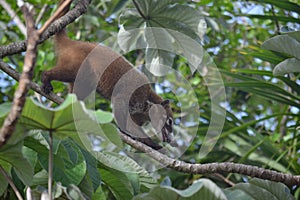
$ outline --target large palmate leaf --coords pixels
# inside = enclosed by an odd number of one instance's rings
[[[189,45],[190,49],[184,44],[184,40],[191,39],[196,43],[199,43],[206,31],[206,25],[205,21],[199,12],[191,7],[184,5],[178,4],[176,0],[152,0],[146,1],[136,0],[134,3],[136,9],[130,9],[125,11],[120,18],[122,26],[119,35],[119,43],[122,49],[126,51],[132,50],[132,43],[137,49],[145,48],[147,49],[146,54],[146,66],[154,75],[164,75],[168,69],[164,69],[165,66],[171,67],[173,65],[174,53],[178,53],[178,49],[176,52],[171,46],[176,46],[185,56],[197,53],[200,58],[200,62],[196,64],[195,68],[201,63],[202,55],[202,50],[198,51],[198,50]],[[134,34],[128,34],[125,30],[129,31],[137,28],[146,29],[146,31],[141,30],[141,32],[138,31]],[[182,33],[186,38],[174,35],[174,31]]]
[[[136,9],[127,10],[122,14],[121,19],[121,23],[130,28],[137,28],[141,27],[145,23],[147,27],[159,27],[163,28],[176,30],[186,34],[193,38],[199,37],[198,33],[202,33],[202,29],[201,25],[203,19],[199,12],[193,8],[186,5],[177,4],[178,0],[147,0],[149,1],[136,0],[135,3]]]
[[[89,144],[88,134],[94,134],[100,136],[109,142],[109,138],[114,138],[111,142],[120,147],[122,143],[118,135],[118,131],[111,131],[112,129],[108,122],[111,122],[112,118],[112,114],[107,112],[101,111],[91,111],[86,109],[83,103],[77,100],[75,95],[69,95],[66,99],[63,104],[54,109],[50,109],[32,99],[28,99],[24,107],[22,115],[20,119],[20,123],[29,129],[37,130],[52,131],[54,135],[61,138],[70,137],[74,138],[78,142],[91,147],[91,144]],[[102,128],[100,124],[104,124]],[[109,136],[108,138],[106,134]]]

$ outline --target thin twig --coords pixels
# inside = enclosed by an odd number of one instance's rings
[[[26,36],[26,28],[25,26],[18,16],[10,6],[5,0],[0,0],[0,3],[2,6],[13,20],[16,24],[24,36]]]
[[[53,174],[53,133],[50,129],[49,134],[49,152],[48,169],[48,194],[50,199],[52,199],[52,190]]]
[[[216,174],[212,174],[216,177],[219,178],[224,182],[230,186],[232,187],[236,184],[234,183],[227,178],[223,176],[223,175],[219,173],[214,173]]]
[[[60,18],[62,20],[56,21],[40,36],[39,45],[57,32],[62,29],[69,24],[73,22],[80,16],[87,11],[87,8],[90,1],[88,0],[80,0],[71,11],[68,12],[64,17]],[[0,58],[2,58],[6,56],[12,55],[26,51],[27,46],[26,41],[22,41],[18,42],[15,42],[8,45],[2,46],[0,46]]]
[[[0,171],[10,185],[13,190],[14,191],[16,195],[19,200],[23,200],[22,196],[13,182],[11,178],[6,172],[2,166],[0,164]]]
[[[279,36],[280,34],[280,27],[278,19],[276,17],[275,9],[273,5],[271,4],[272,15],[274,16],[274,20],[276,28],[276,32]]]
[[[40,23],[41,20],[48,7],[48,5],[46,4],[44,4],[35,21],[36,26],[39,22]]]
[[[69,6],[73,0],[67,0],[63,2],[56,11],[45,23],[39,30],[40,31],[38,31],[40,35],[53,23],[53,20],[54,22],[57,18],[67,6]]]

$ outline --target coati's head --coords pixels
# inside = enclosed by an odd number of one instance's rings
[[[163,142],[167,142],[171,144],[171,146],[174,142],[173,125],[174,125],[173,116],[172,110],[169,103],[169,100],[165,100],[158,104],[152,104],[149,110],[149,115],[152,126],[158,131],[161,131],[162,137]]]

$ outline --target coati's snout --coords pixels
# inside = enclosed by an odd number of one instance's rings
[[[152,104],[151,108],[149,110],[149,115],[150,121],[153,127],[161,134],[163,142],[165,142],[170,143],[173,147],[174,141],[173,126],[174,126],[172,110],[169,104],[169,100],[165,100],[158,104]]]

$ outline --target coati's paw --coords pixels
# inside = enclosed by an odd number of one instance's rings
[[[48,94],[52,92],[53,90],[53,88],[51,84],[43,84],[42,88],[45,93]]]
[[[43,71],[41,75],[42,88],[43,92],[45,92],[47,94],[51,93],[53,90],[53,88],[48,78],[47,71]]]

